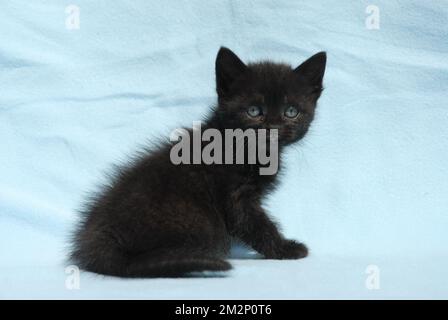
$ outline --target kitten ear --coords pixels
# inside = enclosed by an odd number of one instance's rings
[[[229,90],[231,85],[247,68],[245,64],[238,58],[238,56],[229,49],[224,47],[221,47],[217,55],[215,64],[216,80],[216,86],[217,92],[219,96],[225,95]]]
[[[322,83],[326,65],[326,52],[319,52],[308,59],[295,69],[293,72],[304,78],[310,84],[317,89],[322,89]]]

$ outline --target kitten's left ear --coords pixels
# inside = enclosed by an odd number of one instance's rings
[[[326,65],[326,52],[319,52],[308,59],[295,69],[294,72],[302,77],[311,85],[317,89],[322,87],[322,83]]]

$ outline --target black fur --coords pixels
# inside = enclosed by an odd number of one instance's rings
[[[124,277],[179,277],[195,271],[227,271],[232,267],[225,259],[229,250],[231,237],[239,238],[269,259],[297,259],[307,256],[307,248],[301,243],[285,239],[263,209],[261,203],[263,199],[276,185],[277,175],[258,175],[259,164],[229,165],[184,165],[173,165],[170,160],[171,143],[163,143],[156,148],[144,154],[125,168],[119,170],[109,186],[100,191],[87,206],[80,224],[74,235],[71,258],[80,268],[101,274]],[[326,61],[325,53],[318,53],[294,70],[288,65],[269,62],[254,63],[246,65],[229,49],[221,47],[216,60],[216,75],[218,103],[205,122],[202,129],[215,128],[222,131],[226,128],[278,128],[279,134],[280,152],[286,146],[299,140],[305,135],[314,116],[315,107],[322,90],[322,82]],[[300,115],[295,119],[284,119],[283,109],[290,104],[300,110]],[[259,105],[264,111],[264,116],[254,119],[246,114],[249,105]]]

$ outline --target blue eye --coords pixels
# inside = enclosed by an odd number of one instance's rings
[[[289,118],[295,118],[299,113],[299,112],[297,108],[293,106],[290,106],[286,108],[284,112],[284,115]]]
[[[247,110],[247,114],[251,117],[257,117],[261,115],[262,113],[262,111],[260,107],[256,106],[250,106]]]

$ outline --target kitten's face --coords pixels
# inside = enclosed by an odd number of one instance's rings
[[[226,128],[257,129],[277,129],[279,134],[279,143],[285,145],[298,141],[305,135],[313,118],[317,100],[322,90],[322,80],[325,68],[326,57],[324,52],[314,56],[295,69],[287,65],[267,62],[246,65],[232,52],[225,48],[221,48],[216,61],[217,90],[219,99],[219,108],[220,118]]]

